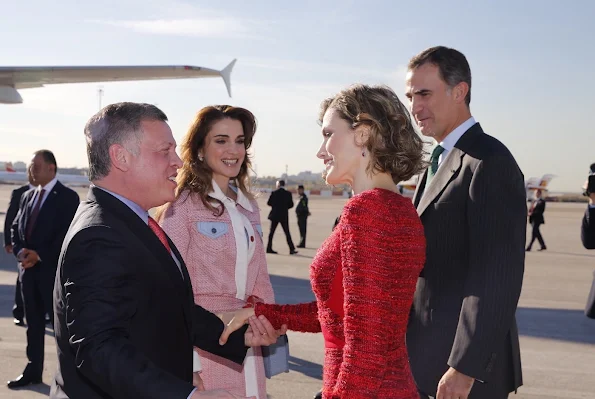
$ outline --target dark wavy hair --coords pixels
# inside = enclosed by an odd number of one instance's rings
[[[178,173],[177,181],[176,200],[185,192],[194,193],[199,195],[204,205],[209,209],[213,211],[216,216],[220,216],[225,209],[220,201],[208,198],[208,194],[213,190],[212,183],[212,170],[206,162],[198,159],[199,151],[204,148],[206,138],[213,125],[218,121],[229,118],[241,122],[243,129],[246,154],[238,175],[235,179],[235,184],[249,200],[254,198],[250,190],[249,170],[251,169],[251,160],[248,151],[251,146],[257,123],[253,114],[246,109],[227,105],[213,105],[201,109],[196,115],[188,131],[181,144],[181,158],[184,164]],[[157,218],[161,218],[168,205],[158,209]],[[218,207],[212,206],[211,201],[219,203]]]
[[[365,146],[371,155],[371,160],[367,170],[390,174],[395,184],[407,180],[420,173],[427,167],[427,163],[423,160],[425,153],[423,149],[424,143],[414,129],[409,112],[396,95],[393,90],[386,86],[372,86],[361,84],[355,84],[341,91],[333,97],[325,99],[321,105],[319,116],[320,125],[327,110],[331,108],[337,111],[342,119],[346,120],[353,129],[363,125],[370,127],[370,134]]]

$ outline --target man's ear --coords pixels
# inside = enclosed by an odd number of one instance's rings
[[[456,102],[459,103],[465,102],[465,99],[469,91],[469,85],[465,82],[460,82],[460,83],[456,85],[453,89],[453,96]]]
[[[109,153],[111,162],[114,167],[120,171],[125,172],[130,169],[130,161],[131,155],[122,145],[118,144],[113,144],[109,149]]]

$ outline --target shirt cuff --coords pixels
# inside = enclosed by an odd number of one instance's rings
[[[190,393],[187,398],[188,399],[190,399],[195,391],[198,389],[196,388],[194,388]]]
[[[198,354],[194,349],[193,351],[193,372],[198,372],[202,371],[202,368],[200,358]]]

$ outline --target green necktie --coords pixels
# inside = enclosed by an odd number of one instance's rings
[[[438,169],[438,163],[440,155],[446,150],[442,147],[443,146],[437,145],[434,149],[431,155],[430,160],[430,166],[428,169],[427,179],[426,184],[426,188],[436,173]]]

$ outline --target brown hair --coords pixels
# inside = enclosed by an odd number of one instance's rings
[[[371,86],[360,84],[355,84],[343,90],[332,98],[328,98],[322,102],[319,117],[320,124],[327,110],[331,108],[337,111],[341,117],[349,123],[353,129],[363,125],[369,126],[371,130],[368,140],[365,145],[371,156],[371,160],[367,170],[390,174],[395,184],[408,179],[422,172],[427,165],[423,160],[423,141],[414,129],[409,112],[399,99],[392,89],[386,86]]]
[[[472,83],[470,66],[464,54],[454,49],[441,46],[435,46],[427,49],[418,54],[411,59],[407,69],[411,71],[423,65],[428,63],[438,67],[440,76],[445,83],[451,88],[464,81],[468,86],[468,92],[465,98],[466,105],[469,107],[471,99],[471,83]]]
[[[246,154],[238,175],[235,179],[236,186],[250,199],[254,198],[250,192],[250,182],[248,173],[251,168],[251,161],[248,150],[251,146],[252,140],[256,130],[256,119],[251,112],[243,108],[226,105],[215,105],[202,108],[197,114],[181,144],[181,157],[183,165],[178,174],[177,181],[176,200],[186,191],[198,194],[206,207],[214,212],[215,216],[222,216],[224,209],[223,204],[217,200],[208,198],[208,194],[213,190],[212,183],[212,170],[205,161],[200,161],[198,157],[199,151],[204,147],[206,138],[213,125],[218,121],[228,118],[241,122],[243,129]],[[167,204],[157,211],[157,219],[161,218],[167,208]],[[216,207],[212,205],[210,201],[218,202],[220,206]]]

